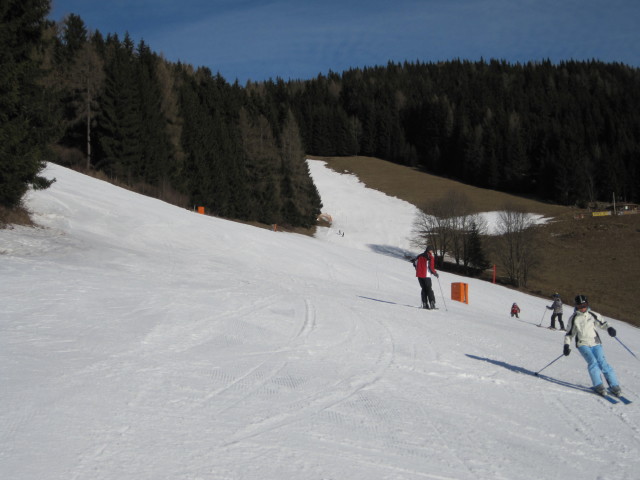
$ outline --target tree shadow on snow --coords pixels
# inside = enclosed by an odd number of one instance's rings
[[[368,246],[373,252],[405,260],[415,257],[415,254],[406,250],[397,247],[386,245],[380,245],[370,244],[366,246]]]
[[[536,375],[536,373],[525,368],[517,366],[504,362],[483,357],[479,357],[471,354],[466,354],[466,356],[472,359],[483,361],[502,367],[514,372],[533,376],[540,379],[565,387],[585,392],[593,392],[590,388],[564,381],[541,374]]]

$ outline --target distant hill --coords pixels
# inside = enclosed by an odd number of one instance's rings
[[[369,187],[399,198],[420,207],[452,190],[462,190],[471,200],[478,212],[499,210],[506,204],[518,205],[531,212],[554,218],[549,223],[541,227],[543,240],[541,264],[532,274],[525,292],[549,298],[554,292],[560,293],[565,304],[571,304],[575,295],[580,293],[588,296],[594,309],[610,317],[640,326],[637,313],[640,309],[640,298],[636,292],[640,271],[640,215],[593,217],[589,211],[551,204],[531,199],[475,187],[375,158],[359,157],[310,157],[325,160],[332,169],[341,172],[347,171],[354,174]],[[541,320],[545,312],[540,311]]]

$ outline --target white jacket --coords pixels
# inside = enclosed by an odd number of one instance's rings
[[[573,313],[569,319],[564,343],[570,345],[574,337],[576,337],[576,346],[594,346],[602,343],[597,332],[596,327],[605,330],[609,327],[608,323],[604,320],[600,314],[587,309],[584,313],[578,310]]]

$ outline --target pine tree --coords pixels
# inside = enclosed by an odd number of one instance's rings
[[[475,221],[471,223],[471,228],[466,237],[465,242],[464,266],[476,272],[481,272],[489,267],[490,265],[485,254],[479,229],[477,224]]]
[[[44,75],[37,60],[37,51],[42,49],[45,20],[49,7],[49,0],[3,0],[0,5],[0,205],[11,208],[18,206],[24,194],[30,186],[37,188],[47,188],[52,182],[39,175],[44,167],[44,153],[54,133],[46,124],[46,93],[38,82]]]
[[[167,128],[167,121],[162,108],[163,97],[157,73],[157,65],[159,60],[142,40],[138,46],[136,68],[137,73],[136,77],[140,109],[138,113],[138,140],[140,156],[137,172],[137,179],[151,185],[156,186],[160,185],[161,179],[168,178],[170,170],[171,146]]]
[[[92,127],[99,110],[98,98],[104,82],[104,65],[93,42],[89,41],[86,28],[82,20],[78,15],[71,14],[62,23],[63,32],[57,50],[59,75],[66,93],[62,100],[65,106],[65,133],[60,142],[64,146],[84,153],[86,160],[86,168],[92,168]]]
[[[107,54],[105,86],[100,102],[101,108],[97,134],[101,152],[100,158],[96,160],[97,166],[113,175],[130,183],[135,178],[139,178],[141,166],[140,161],[141,153],[138,141],[140,129],[140,100],[136,80],[136,67],[131,38],[127,35],[121,44],[116,35],[107,39]]]

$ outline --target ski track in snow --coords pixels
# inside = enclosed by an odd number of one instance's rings
[[[434,286],[439,311],[419,310],[419,289],[411,264],[397,257],[410,250],[407,224],[415,213],[414,207],[363,187],[353,176],[334,173],[317,161],[309,161],[311,172],[335,225],[312,238],[257,229],[196,214],[118,188],[52,165],[47,173],[59,179],[49,190],[30,193],[28,203],[42,227],[0,230],[0,406],[0,478],[23,480],[290,479],[555,479],[580,478],[635,480],[640,469],[640,418],[635,401],[640,390],[639,362],[608,337],[603,339],[608,360],[615,367],[631,405],[613,404],[588,392],[587,368],[576,351],[536,376],[532,374],[561,353],[562,334],[535,327],[550,301],[444,272]],[[613,320],[620,337],[635,351],[640,347],[640,330]],[[453,281],[470,283],[470,305],[445,298]],[[522,318],[515,322],[507,311],[514,300],[522,307]]]

